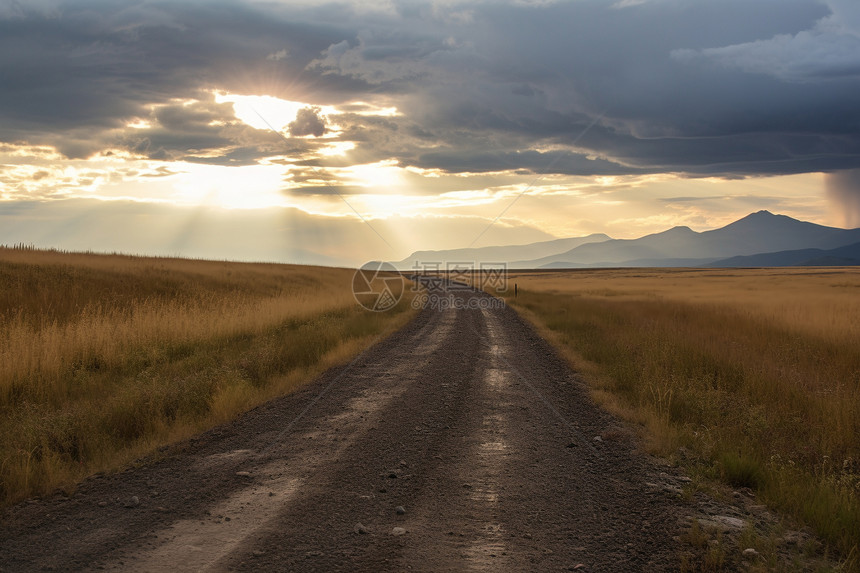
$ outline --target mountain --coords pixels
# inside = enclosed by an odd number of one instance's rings
[[[853,265],[859,257],[855,245],[860,242],[860,228],[849,230],[819,225],[760,210],[719,229],[700,232],[681,226],[635,239],[614,239],[602,234],[540,242],[526,245],[471,248],[435,251],[419,251],[394,264],[398,269],[409,270],[431,264],[438,264],[442,270],[448,262],[474,265],[505,262],[510,269],[625,267],[723,267],[746,266],[845,265]]]
[[[764,253],[748,256],[737,256],[711,263],[704,266],[719,268],[742,267],[772,267],[795,266],[860,266],[860,242],[830,250],[814,249],[804,249]]]
[[[860,229],[847,230],[800,221],[783,215],[775,215],[767,211],[759,211],[721,228],[700,233],[685,227],[677,227],[637,239],[616,239],[581,245],[563,253],[526,261],[522,260],[514,262],[514,268],[542,268],[632,266],[680,266],[678,259],[689,259],[683,265],[701,266],[732,257],[806,249],[828,250],[860,241]]]
[[[548,263],[539,268],[545,269],[584,268],[627,268],[650,267],[676,268],[691,267],[704,267],[711,263],[715,262],[715,258],[648,258],[634,259],[621,262],[613,262],[607,261],[587,264],[581,263],[558,262]]]
[[[499,246],[431,251],[417,251],[401,261],[393,263],[396,268],[403,270],[411,270],[415,268],[416,264],[420,267],[430,264],[439,263],[444,270],[446,263],[465,263],[477,265],[481,263],[506,263],[511,268],[517,268],[512,265],[513,261],[534,259],[567,252],[581,245],[612,240],[606,234],[593,234],[584,237],[568,238],[539,242],[525,245]]]
[[[596,263],[606,264],[617,263],[635,259],[658,259],[674,257],[697,258],[702,256],[695,254],[674,254],[678,248],[699,234],[687,227],[675,227],[666,231],[646,236],[636,240],[620,239],[614,239],[596,244],[588,244],[580,246],[563,253],[530,261],[516,261],[514,265],[526,268],[540,268],[549,264],[573,262],[590,266]]]

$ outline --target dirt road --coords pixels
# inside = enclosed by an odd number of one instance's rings
[[[23,503],[3,513],[0,528],[0,571],[84,570],[139,571],[469,571],[675,571],[680,516],[686,511],[670,487],[654,487],[654,482],[676,480],[652,459],[638,453],[628,433],[590,401],[581,382],[544,342],[509,309],[425,310],[401,332],[371,348],[348,366],[331,371],[297,393],[269,403],[170,451],[161,461],[84,482],[73,496]],[[456,298],[463,306],[487,306],[487,295],[461,291]]]

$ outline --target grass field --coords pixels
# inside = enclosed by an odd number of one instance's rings
[[[508,278],[518,285],[519,296],[506,298],[560,348],[591,384],[595,398],[612,410],[640,424],[652,450],[677,460],[702,477],[719,479],[735,487],[750,487],[771,506],[811,526],[843,556],[848,570],[860,569],[860,306],[860,269],[694,270],[619,269],[586,271],[517,273]]]
[[[352,270],[294,266],[126,257],[0,248],[0,505],[72,485],[88,474],[121,466],[143,454],[228,419],[268,399],[288,392],[328,367],[347,360],[382,335],[391,332],[411,317],[408,296],[392,311],[381,313],[366,312],[357,305],[351,291]]]

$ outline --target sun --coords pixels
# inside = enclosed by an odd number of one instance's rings
[[[221,92],[215,92],[215,99],[217,103],[232,102],[236,118],[248,125],[257,129],[264,130],[274,129],[282,132],[290,123],[296,119],[298,111],[313,104],[296,101],[287,100],[267,95],[240,95]],[[336,113],[335,107],[327,106],[312,106],[318,107],[323,115],[330,115]]]

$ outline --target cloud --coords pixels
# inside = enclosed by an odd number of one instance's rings
[[[751,73],[769,75],[784,81],[803,82],[823,79],[860,78],[860,6],[854,0],[826,0],[832,14],[821,19],[810,29],[791,34],[779,34],[770,38],[726,46],[699,50],[680,49],[672,52],[672,57],[680,61],[692,63],[710,60],[729,68],[733,67]]]
[[[296,119],[288,125],[289,133],[295,137],[309,136],[320,137],[326,133],[327,129],[325,120],[320,114],[320,108],[316,107],[301,108],[297,113]]]
[[[420,33],[406,17],[395,33],[361,32],[326,49],[326,76],[339,75],[377,85],[377,90],[397,98],[405,118],[398,120],[399,134],[387,133],[402,151],[395,156],[407,163],[424,157],[438,160],[431,166],[463,171],[468,156],[499,156],[492,169],[514,157],[515,152],[549,146],[570,146],[570,152],[598,157],[620,173],[642,170],[734,177],[754,174],[795,173],[856,165],[859,149],[856,135],[846,126],[859,116],[851,94],[859,87],[851,83],[822,90],[752,76],[740,70],[690,66],[670,56],[675,49],[702,50],[710,46],[742,43],[808,29],[828,13],[828,8],[812,1],[727,2],[718,6],[700,2],[681,10],[676,3],[654,2],[637,5],[635,10],[611,10],[599,2],[562,3],[537,7],[505,4],[473,5],[474,18],[464,24],[441,26],[441,22],[425,16]],[[606,114],[584,139],[572,144],[586,126],[602,111]],[[565,170],[565,162],[559,162],[554,169]]]
[[[131,118],[148,116],[150,106],[167,104],[177,99],[199,98],[201,93],[213,88],[248,93],[264,88],[268,91],[282,91],[286,87],[269,79],[264,85],[260,80],[299,71],[329,43],[335,31],[321,23],[297,23],[286,20],[282,10],[265,11],[247,3],[221,2],[196,6],[190,3],[127,5],[98,0],[79,2],[57,2],[56,14],[27,10],[13,20],[0,20],[0,76],[4,78],[0,96],[0,141],[53,145],[70,157],[85,157],[103,148]],[[286,49],[292,57],[280,60],[265,57]]]
[[[327,114],[328,127],[319,113],[306,108],[291,126],[292,146],[304,153],[319,147],[308,135],[357,144],[350,158],[366,164],[394,158],[403,166],[463,173],[503,170],[542,172],[557,153],[565,156],[551,165],[553,172],[571,174],[683,173],[692,176],[739,176],[850,169],[860,164],[858,46],[857,8],[853,0],[724,0],[720,2],[486,2],[463,0],[453,5],[429,2],[389,3],[267,3],[248,1],[149,3],[129,7],[104,0],[55,1],[38,10],[20,7],[0,16],[0,142],[49,146],[74,159],[123,147],[148,158],[242,165],[287,152],[276,136],[238,124],[228,108],[210,101],[213,90],[238,94],[269,94],[318,106],[353,106],[362,100],[378,107],[396,107],[400,116],[370,117],[357,113]],[[147,129],[128,128],[137,118],[151,121]],[[600,121],[583,137],[578,136],[598,116]]]
[[[621,0],[615,3],[610,6],[614,9],[620,9],[629,8],[643,4],[648,0]]]
[[[266,56],[266,60],[278,61],[282,60],[288,57],[288,51],[285,49],[281,49]]]

